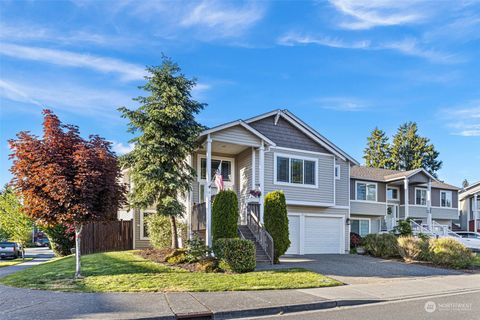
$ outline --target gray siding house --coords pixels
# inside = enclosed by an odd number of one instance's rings
[[[397,224],[400,219],[413,218],[418,225],[424,225],[431,230],[436,225],[452,227],[452,221],[457,220],[459,216],[458,201],[458,188],[438,180],[422,169],[407,171],[401,171],[355,166],[351,170],[351,199],[351,219],[352,231],[362,235],[392,230]]]
[[[462,230],[472,231],[476,230],[480,233],[480,181],[460,191],[459,195],[460,203],[460,216],[459,223]]]

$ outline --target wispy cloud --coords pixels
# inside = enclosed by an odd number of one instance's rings
[[[127,81],[138,80],[143,79],[145,72],[144,68],[138,65],[130,63],[117,59],[105,57],[60,50],[38,47],[23,46],[14,44],[3,43],[0,47],[0,54],[14,58],[37,61],[64,66],[85,68],[104,73],[114,73],[119,74],[122,80]]]
[[[340,21],[339,26],[342,28],[355,30],[368,29],[379,26],[391,26],[409,24],[418,22],[424,20],[426,17],[427,10],[419,10],[419,6],[425,7],[425,1],[417,0],[384,0],[380,1],[364,0],[330,0],[330,3],[340,12],[346,17]],[[432,5],[430,3],[427,7]]]
[[[442,116],[447,122],[447,126],[453,129],[453,134],[468,137],[480,137],[480,100],[475,100],[468,103],[464,106],[458,107],[453,107],[442,110]]]
[[[435,50],[424,48],[422,43],[413,38],[405,39],[397,41],[379,42],[373,42],[369,40],[349,41],[344,40],[338,37],[335,38],[322,36],[313,36],[294,32],[290,32],[278,38],[277,43],[280,45],[288,46],[303,45],[316,45],[342,49],[376,50],[390,50],[398,52],[402,54],[426,59],[433,62],[442,63],[457,63],[465,61],[460,56],[453,54]]]
[[[125,144],[121,142],[113,141],[111,141],[112,145],[112,149],[116,154],[121,155],[128,153],[133,150],[134,146],[134,144],[133,143]]]
[[[95,89],[77,85],[73,83],[44,81],[46,82],[37,81],[29,83],[25,82],[23,83],[11,80],[1,80],[0,85],[0,97],[4,106],[9,101],[19,102],[34,107],[47,107],[85,116],[93,116],[119,120],[119,115],[116,110],[119,106],[132,104],[131,96],[126,93],[120,91],[108,89]]]
[[[328,97],[322,98],[315,99],[315,104],[324,109],[339,111],[350,112],[355,112],[367,110],[369,106],[368,103],[362,100],[354,98],[346,97]]]

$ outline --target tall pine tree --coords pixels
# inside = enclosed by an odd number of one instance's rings
[[[178,198],[189,190],[193,181],[195,170],[187,163],[187,157],[192,153],[196,146],[196,139],[203,128],[195,119],[195,115],[201,111],[205,105],[192,99],[191,92],[196,84],[196,80],[186,78],[181,72],[179,66],[164,56],[162,66],[146,68],[150,75],[145,78],[149,81],[141,88],[149,94],[145,97],[141,96],[135,99],[141,105],[135,110],[130,110],[125,107],[119,108],[123,117],[129,120],[129,132],[140,134],[130,141],[134,144],[134,149],[122,159],[125,168],[129,168],[133,187],[129,195],[129,201],[131,207],[144,209],[155,205],[157,213],[170,217],[172,232],[172,248],[178,248],[176,217],[182,216],[185,209]]]
[[[387,137],[385,132],[381,130],[376,127],[371,133],[370,137],[366,138],[368,139],[367,146],[364,150],[364,155],[365,165],[368,167],[382,168],[386,169],[391,168],[392,165],[390,155],[391,151],[390,150],[391,148]]]
[[[391,149],[391,153],[392,169],[399,170],[411,170],[421,168],[423,168],[431,174],[435,176],[437,171],[441,168],[443,162],[438,160],[439,153],[430,142],[428,138],[422,137],[418,134],[418,128],[416,122],[409,122],[400,126],[393,139],[393,143]]]

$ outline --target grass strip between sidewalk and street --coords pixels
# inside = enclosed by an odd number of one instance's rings
[[[73,256],[56,259],[10,275],[0,279],[0,283],[11,286],[35,289],[80,292],[173,292],[190,291],[194,292],[205,291],[231,291],[310,288],[336,286],[343,284],[338,281],[304,269],[289,269],[253,272],[241,274],[191,272],[181,269],[153,262],[136,255],[134,251],[124,251],[92,254],[82,257],[82,269],[83,279],[73,280],[75,261]]]
[[[0,268],[5,267],[11,266],[23,263],[29,261],[30,261],[34,258],[26,258],[24,259],[20,258],[16,258],[18,259],[6,260],[0,260]]]

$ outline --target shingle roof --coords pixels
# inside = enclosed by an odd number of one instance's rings
[[[361,166],[352,166],[350,174],[351,178],[368,180],[371,181],[386,182],[407,177],[418,172],[422,172],[419,169],[404,171],[386,169],[376,168]],[[458,190],[461,188],[436,180],[432,180],[432,187],[437,188],[450,189],[454,190]]]

